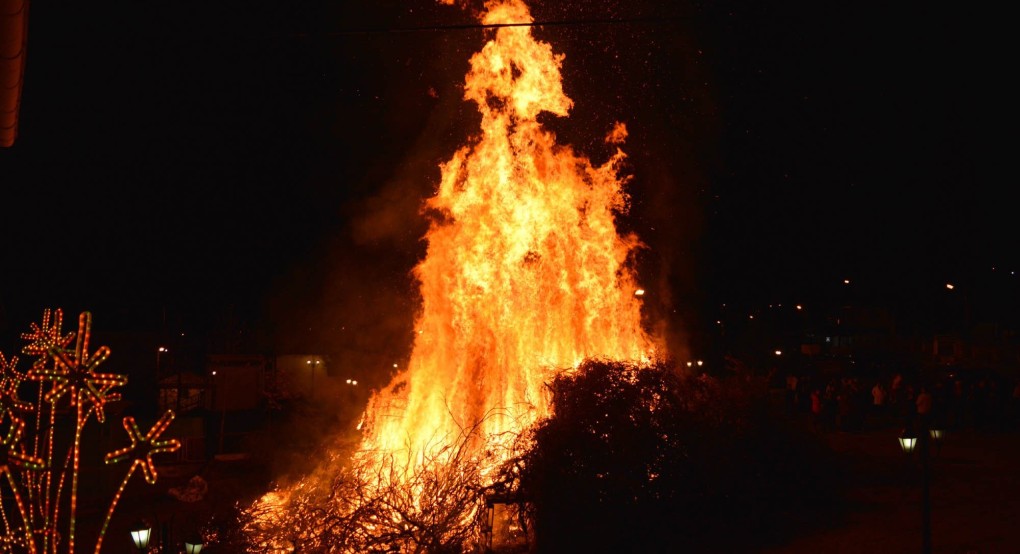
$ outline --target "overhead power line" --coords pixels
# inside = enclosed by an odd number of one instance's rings
[[[324,36],[322,37],[356,34],[410,33],[423,32],[433,32],[457,30],[495,29],[507,27],[539,27],[572,26],[619,25],[634,24],[659,25],[673,23],[683,18],[677,17],[642,17],[638,18],[610,19],[578,19],[499,23],[485,24],[480,22],[460,24],[402,27],[385,27],[353,29],[345,29],[320,33],[295,33],[291,36],[307,37]]]

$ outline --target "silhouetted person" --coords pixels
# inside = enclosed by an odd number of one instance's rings
[[[931,418],[934,400],[931,394],[926,386],[921,386],[916,398],[915,402],[919,428],[919,432],[924,432],[931,428]]]
[[[823,410],[823,403],[822,394],[819,389],[815,388],[810,394],[812,420],[813,426],[816,431],[820,431],[824,430]]]
[[[972,396],[972,400],[974,423],[974,427],[979,430],[985,429],[987,422],[988,400],[988,391],[986,381],[982,378],[973,389]]]
[[[872,399],[872,413],[877,426],[884,424],[886,404],[887,400],[887,392],[881,381],[877,381],[871,391]]]
[[[939,428],[946,428],[947,420],[947,408],[950,402],[950,396],[944,383],[940,381],[934,385],[933,399],[932,420],[933,425]]]
[[[798,385],[798,377],[792,373],[786,375],[786,401],[788,413],[793,416],[796,413]]]
[[[1012,422],[1013,430],[1020,430],[1020,379],[1016,379],[1011,395],[1011,399]]]

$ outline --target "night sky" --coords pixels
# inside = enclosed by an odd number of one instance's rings
[[[406,349],[415,299],[410,269],[423,252],[425,224],[417,209],[439,180],[438,166],[476,129],[477,114],[460,96],[469,58],[485,41],[468,10],[415,0],[359,3],[224,2],[191,5],[167,2],[64,5],[36,2],[31,6],[26,73],[17,143],[0,151],[0,329],[8,340],[48,307],[93,311],[97,327],[150,329],[163,326],[200,331],[253,322],[275,338],[277,349],[299,351],[339,344],[364,356],[381,348]],[[560,138],[601,163],[607,155],[600,140],[616,120],[628,124],[632,207],[620,226],[638,233],[649,247],[640,260],[652,307],[694,329],[722,302],[752,304],[822,298],[846,276],[878,299],[922,298],[950,280],[1016,298],[1016,284],[1007,277],[1020,252],[1007,149],[1015,127],[1002,18],[928,4],[782,2],[596,2],[531,2],[537,36],[564,54],[564,89],[576,104],[569,120],[547,119]]]

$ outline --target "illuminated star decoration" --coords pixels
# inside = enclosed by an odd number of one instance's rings
[[[27,378],[27,375],[18,371],[16,367],[18,360],[18,356],[12,356],[8,361],[0,351],[0,418],[2,418],[5,412],[12,409],[24,412],[32,409],[33,404],[23,401],[16,396],[21,383]]]
[[[8,411],[10,426],[6,434],[0,441],[0,475],[5,475],[10,487],[11,496],[21,515],[23,521],[27,521],[25,506],[20,495],[14,473],[11,470],[12,466],[33,471],[44,470],[47,462],[39,458],[19,452],[19,446],[26,423],[12,412]],[[34,554],[36,550],[32,537],[30,527],[26,525],[25,530],[27,535],[23,544],[20,538],[12,536],[9,528],[5,538],[20,546],[24,544],[28,545],[30,554]],[[5,513],[4,518],[5,525],[7,517]]]
[[[11,412],[7,412],[10,420],[10,426],[5,436],[0,441],[0,474],[6,473],[10,474],[10,466],[32,470],[40,470],[45,469],[46,464],[44,460],[18,451],[18,447],[25,427],[25,421]]]
[[[29,373],[30,378],[38,380],[49,380],[54,382],[52,389],[44,396],[47,402],[55,402],[66,393],[70,392],[71,405],[87,400],[94,404],[98,421],[103,422],[105,418],[103,408],[107,399],[107,392],[114,387],[126,385],[127,381],[126,375],[95,373],[95,369],[110,355],[109,347],[102,346],[89,356],[88,352],[91,324],[91,312],[83,312],[79,318],[79,327],[76,346],[72,358],[67,350],[51,346],[49,353],[55,361],[53,370],[35,366]]]
[[[141,467],[144,473],[145,479],[150,485],[156,483],[157,473],[152,456],[159,453],[176,451],[180,446],[178,439],[156,440],[167,428],[176,415],[169,409],[153,426],[146,435],[142,435],[133,417],[128,416],[123,419],[123,425],[129,436],[131,444],[124,448],[108,453],[105,457],[105,463],[110,464],[133,458],[132,464],[129,470],[129,475],[137,467]]]
[[[61,329],[63,318],[62,309],[56,309],[53,313],[53,321],[51,326],[51,309],[44,309],[41,326],[34,323],[30,324],[32,331],[21,335],[23,340],[29,341],[29,344],[23,347],[22,352],[27,355],[38,356],[45,356],[53,349],[65,349],[74,337],[73,332],[61,337]]]

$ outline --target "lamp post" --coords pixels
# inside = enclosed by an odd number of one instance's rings
[[[143,552],[148,549],[151,533],[151,527],[146,523],[142,521],[138,521],[130,530],[130,535],[133,543],[138,550]]]
[[[167,348],[163,346],[158,346],[156,353],[156,375],[157,381],[160,377],[160,363],[162,354],[168,352]]]
[[[932,429],[924,425],[920,425],[917,433],[905,432],[898,440],[902,450],[909,456],[916,452],[920,460],[922,483],[922,497],[921,501],[922,515],[922,554],[931,554],[932,550],[931,537],[931,510],[930,491],[932,446],[934,442],[935,456],[940,452],[944,431],[940,429]]]
[[[195,535],[190,538],[184,542],[184,546],[186,554],[199,554],[202,550],[204,548],[204,544],[201,537]]]
[[[321,361],[317,359],[309,359],[306,363],[310,366],[311,379],[310,398],[314,401],[315,391],[314,385],[315,379],[315,375],[317,368],[321,363]]]

